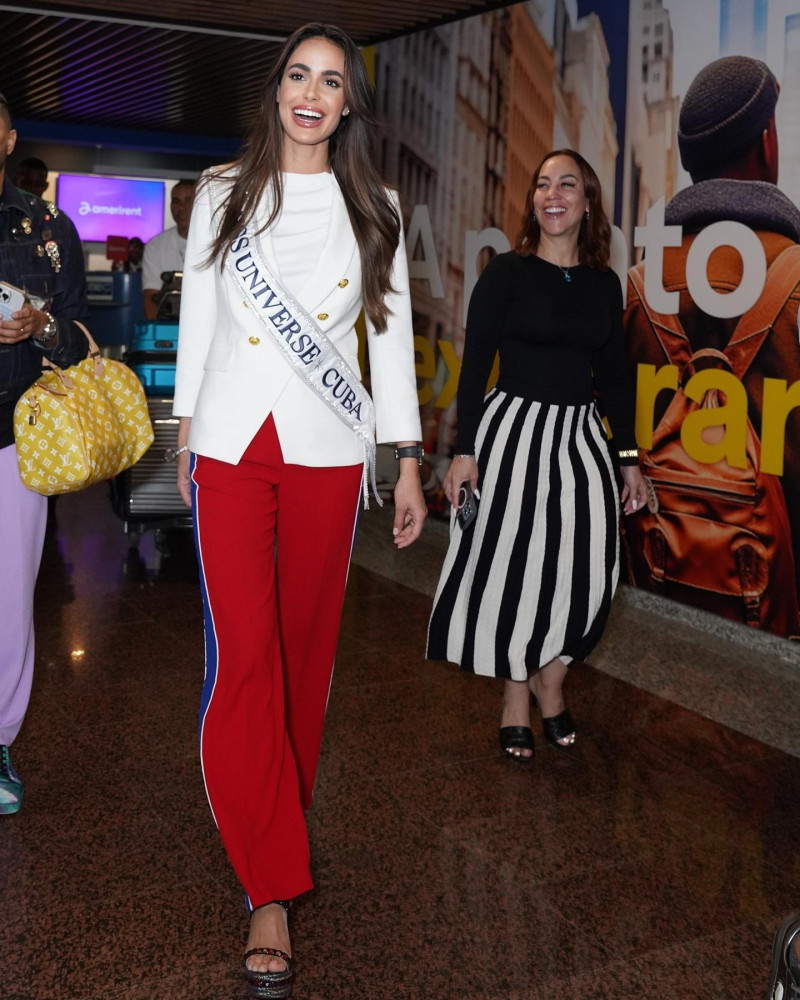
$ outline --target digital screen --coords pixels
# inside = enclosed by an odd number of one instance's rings
[[[105,242],[109,235],[141,238],[145,243],[164,229],[165,184],[160,181],[136,180],[98,175],[60,174],[58,178],[56,203],[69,217],[75,225],[82,242]]]

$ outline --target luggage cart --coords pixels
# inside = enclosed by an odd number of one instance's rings
[[[165,532],[177,529],[192,529],[191,513],[184,503],[176,485],[176,466],[174,461],[169,461],[168,450],[177,448],[178,418],[172,415],[172,397],[149,396],[147,401],[154,433],[154,442],[142,458],[131,468],[126,470],[111,481],[111,497],[113,510],[123,521],[131,549],[136,549],[143,532],[155,531],[155,545],[161,551],[165,550]]]

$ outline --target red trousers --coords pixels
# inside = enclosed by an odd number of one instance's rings
[[[291,899],[312,887],[304,811],[311,803],[349,563],[359,507],[362,466],[315,468],[284,463],[273,419],[269,417],[236,466],[198,455],[193,471],[194,515],[205,614],[206,666],[200,717],[201,762],[209,801],[228,855],[253,908],[276,899]]]

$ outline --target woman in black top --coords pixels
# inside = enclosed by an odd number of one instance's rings
[[[530,693],[539,703],[546,738],[565,749],[575,742],[575,725],[563,702],[562,685],[571,660],[584,658],[600,638],[618,577],[618,504],[629,515],[647,502],[634,433],[634,398],[624,357],[621,282],[608,266],[611,229],[602,208],[600,186],[595,172],[579,154],[563,149],[547,155],[536,171],[528,194],[526,216],[516,248],[491,260],[478,281],[470,302],[459,388],[457,451],[445,481],[447,498],[457,508],[462,484],[468,483],[480,493],[477,517],[468,528],[455,527],[437,591],[428,636],[428,658],[454,661],[467,671],[506,679],[500,736],[501,748],[519,760],[531,760],[534,746],[530,723]],[[619,498],[607,437],[593,400],[597,391],[610,426],[624,485]],[[497,351],[501,366],[497,385],[484,400],[486,384]]]

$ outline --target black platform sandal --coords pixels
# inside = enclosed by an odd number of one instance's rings
[[[247,951],[244,956],[244,973],[248,983],[248,997],[258,1000],[282,1000],[291,996],[293,985],[293,978],[294,970],[291,956],[279,949],[267,948],[255,948]],[[286,969],[278,971],[256,971],[247,966],[249,959],[254,956],[266,956],[282,959],[286,964]],[[265,905],[279,904],[288,914],[290,907],[290,901],[274,900]]]
[[[499,728],[499,740],[501,748],[507,755],[515,760],[525,763],[530,763],[533,759],[533,754],[535,747],[531,728],[527,726],[509,726]],[[513,750],[531,750],[530,756],[516,753]]]
[[[559,742],[576,733],[575,724],[570,712],[566,709],[554,717],[542,718],[543,734],[550,743],[560,749],[569,751],[574,747],[575,739],[568,743]]]

